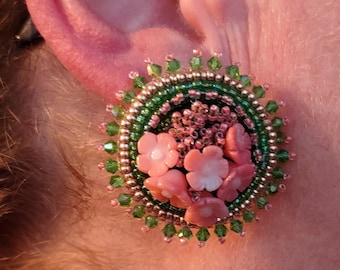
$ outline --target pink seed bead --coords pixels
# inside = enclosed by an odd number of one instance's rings
[[[188,146],[190,146],[194,143],[194,139],[191,137],[186,137],[184,140],[184,144]]]
[[[200,150],[201,149],[204,147],[204,144],[202,140],[196,140],[195,143],[195,147]]]
[[[98,167],[99,170],[103,170],[105,167],[104,163],[102,162],[100,162],[97,167]]]
[[[218,106],[213,104],[213,105],[210,106],[210,115],[216,115],[219,111],[219,107]]]
[[[106,110],[107,112],[111,112],[113,108],[113,105],[111,104],[107,104],[106,106]]]
[[[183,116],[186,120],[187,119],[191,116],[192,116],[192,111],[188,109],[185,109],[183,112]]]
[[[224,114],[226,116],[230,114],[230,107],[226,106],[225,105],[222,109],[223,116]]]
[[[201,56],[202,54],[202,52],[198,49],[194,49],[193,51],[193,55],[197,57]]]
[[[120,204],[119,203],[117,199],[113,199],[112,201],[111,199],[111,206],[116,207]]]
[[[106,123],[102,123],[98,126],[100,127],[98,127],[101,132],[105,132],[106,130]]]
[[[130,72],[128,76],[129,78],[133,80],[135,78],[139,76],[139,73],[135,71],[130,71]]]
[[[149,232],[150,230],[150,228],[145,225],[141,227],[142,232],[145,233]]]

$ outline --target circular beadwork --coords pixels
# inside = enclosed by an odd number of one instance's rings
[[[280,146],[287,139],[281,129],[288,121],[276,116],[279,106],[277,102],[269,100],[266,105],[261,105],[260,99],[264,97],[267,86],[254,86],[250,92],[251,81],[247,75],[240,75],[237,65],[227,66],[225,74],[218,72],[222,66],[217,53],[207,61],[208,69],[204,69],[201,55],[196,50],[190,61],[191,69],[181,70],[179,61],[172,56],[166,58],[166,73],[162,74],[162,67],[147,60],[148,71],[153,80],[149,83],[135,72],[130,72],[134,89],[120,94],[126,106],[109,106],[118,123],[112,122],[106,124],[106,131],[111,136],[119,135],[117,142],[110,140],[102,149],[113,155],[118,151],[118,160],[109,159],[105,164],[106,171],[117,175],[110,186],[119,187],[117,179],[123,179],[128,192],[120,194],[118,201],[121,206],[129,206],[133,204],[132,216],[136,218],[144,218],[146,228],[155,228],[158,224],[158,220],[166,222],[162,230],[167,243],[171,242],[171,238],[176,234],[182,242],[193,237],[192,230],[197,230],[196,237],[202,247],[210,236],[209,228],[214,227],[213,231],[223,243],[229,229],[244,236],[243,225],[256,219],[254,204],[259,209],[270,209],[269,197],[286,186],[280,182],[288,177],[278,165],[294,157]],[[154,145],[165,140],[165,144],[159,147]],[[200,162],[200,167],[195,165],[195,161]],[[149,153],[147,147],[155,149]],[[146,158],[145,151],[151,155]],[[119,134],[116,126],[120,126]],[[233,189],[233,185],[240,185]]]

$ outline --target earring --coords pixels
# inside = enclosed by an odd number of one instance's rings
[[[195,235],[200,246],[204,246],[212,233],[216,234],[220,242],[224,243],[229,230],[244,236],[244,224],[257,220],[256,209],[267,209],[271,207],[269,200],[272,195],[285,190],[284,180],[290,176],[281,168],[281,164],[292,159],[296,156],[281,147],[292,140],[282,130],[289,120],[276,115],[283,102],[267,100],[265,106],[260,102],[265,96],[268,85],[257,85],[253,87],[249,76],[240,74],[238,65],[225,66],[225,72],[221,72],[222,64],[217,53],[212,56],[204,67],[201,52],[194,50],[187,69],[181,67],[181,63],[171,55],[166,56],[165,68],[147,59],[147,70],[152,80],[149,82],[135,71],[130,74],[133,90],[118,93],[122,104],[107,106],[115,119],[99,127],[112,138],[99,147],[112,155],[98,167],[112,174],[109,189],[120,188],[127,189],[111,202],[113,206],[125,206],[133,217],[145,220],[141,230],[146,232],[162,223],[162,230],[165,242],[171,242],[176,235],[183,244]]]

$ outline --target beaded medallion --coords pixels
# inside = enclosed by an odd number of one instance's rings
[[[243,225],[256,220],[256,210],[270,208],[269,197],[286,188],[283,182],[288,176],[279,165],[295,157],[280,146],[292,139],[282,132],[282,128],[289,120],[275,116],[282,102],[268,100],[265,105],[261,105],[260,99],[264,98],[268,86],[252,85],[249,76],[240,74],[238,65],[224,67],[224,73],[220,72],[222,65],[218,54],[213,55],[204,67],[201,53],[195,50],[189,62],[191,68],[181,69],[181,63],[172,56],[167,56],[165,68],[147,60],[147,72],[153,79],[149,82],[135,71],[130,74],[132,81],[133,89],[119,94],[123,104],[108,106],[108,111],[112,112],[115,120],[101,125],[101,129],[106,131],[112,138],[100,147],[112,156],[99,166],[112,174],[109,189],[118,188],[125,188],[118,198],[111,201],[113,206],[125,206],[134,218],[144,220],[143,232],[161,225],[165,242],[170,242],[176,236],[184,243],[195,235],[200,246],[204,245],[212,233],[216,234],[222,244],[229,230],[244,236]]]

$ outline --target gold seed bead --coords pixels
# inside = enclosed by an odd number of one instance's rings
[[[265,113],[260,113],[259,116],[261,119],[266,119],[267,117]]]
[[[265,110],[263,106],[258,106],[256,109],[258,113],[264,113],[265,111]]]
[[[126,181],[127,188],[128,187],[132,187],[137,185],[135,181],[136,180],[129,179],[131,180]]]
[[[162,77],[161,79],[164,84],[167,85],[167,86],[171,84],[171,80],[167,77]]]
[[[185,75],[187,80],[190,81],[194,80],[193,79],[193,74],[191,73],[189,73]]]
[[[270,146],[275,145],[276,145],[276,141],[272,139],[269,139],[268,141],[269,145],[272,145]]]
[[[241,92],[241,94],[243,97],[247,97],[249,94],[249,92],[245,89],[244,88]]]
[[[121,167],[121,170],[124,174],[132,172],[131,171],[131,167],[127,166],[123,166],[125,167]]]
[[[150,95],[145,95],[146,94],[142,93],[136,97],[136,100],[132,106],[136,108],[139,108],[139,103],[137,107],[135,104],[137,100],[144,103],[147,99],[148,98],[146,97]]]
[[[121,135],[119,138],[119,140],[121,143],[125,143],[125,144],[129,142],[129,137],[125,135]]]
[[[249,102],[250,101],[257,101],[257,105],[256,106],[258,106],[258,102],[259,103],[256,99],[255,95],[251,93],[248,95]],[[254,104],[252,105],[255,106]]]
[[[200,74],[200,76],[203,80],[207,79],[207,72],[202,71]]]
[[[264,121],[263,119],[263,124],[266,126],[270,126],[271,125],[271,121],[269,119],[265,119]]]
[[[129,145],[125,143],[121,143],[120,145],[119,143],[119,148],[122,152],[123,151],[129,150]]]
[[[135,200],[139,201],[143,199],[144,197],[144,196],[143,192],[139,192],[141,191],[137,192],[134,194],[134,196]]]
[[[131,122],[126,120],[127,119],[125,119],[121,121],[121,127],[126,128],[128,128],[130,126]]]
[[[270,132],[269,135],[270,139],[274,139],[274,141],[277,137],[277,133],[275,132]]]
[[[120,159],[120,164],[123,166],[129,166],[130,164],[130,160],[128,159]]]
[[[176,75],[176,80],[177,78],[176,82],[177,84],[177,81],[181,82],[185,81],[186,77],[184,74],[180,73]]]
[[[208,80],[212,80],[210,81],[215,80],[215,74],[211,72],[207,72],[207,76]]]
[[[223,76],[219,74],[216,74],[215,79],[216,81],[221,82],[223,80]]]
[[[226,75],[224,77],[224,82],[226,83],[230,83],[228,82],[232,79]]]
[[[265,128],[267,132],[269,132],[273,131],[273,127],[270,125],[271,126],[266,126],[266,128]]]
[[[239,82],[236,86],[237,89],[242,89],[243,87],[244,86],[240,83]]]
[[[266,173],[265,175],[266,179],[271,179],[272,178],[272,174],[270,173]]]
[[[169,79],[170,77],[170,79],[173,84],[177,84],[178,82],[178,80],[176,76],[172,75],[170,75]]]
[[[277,166],[277,161],[275,160],[269,160],[269,162],[270,166],[275,167]]]
[[[274,153],[276,153],[278,149],[279,148],[275,145],[271,145],[273,146],[270,146],[270,151]]]
[[[230,86],[234,86],[238,83],[235,81],[231,80],[229,83]]]
[[[129,152],[127,151],[120,151],[119,156],[122,158],[129,158]]]
[[[194,79],[200,79],[201,74],[198,72],[193,72],[193,75]]]

